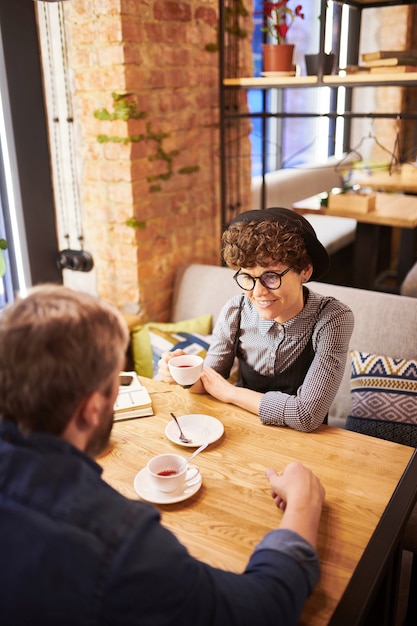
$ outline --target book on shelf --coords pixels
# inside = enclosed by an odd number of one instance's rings
[[[135,371],[126,371],[120,373],[120,382],[118,395],[114,407],[114,421],[120,421],[153,415],[152,402],[148,391],[139,379]]]
[[[380,59],[393,58],[401,59],[402,58],[417,58],[417,49],[413,49],[409,50],[402,50],[396,51],[380,50],[372,52],[364,53],[362,55],[362,61],[372,61]]]
[[[359,74],[369,73],[371,68],[362,66],[356,65],[350,65],[343,68],[340,68],[340,70],[346,72],[347,75],[355,74]]]
[[[389,67],[401,65],[417,65],[417,57],[391,57],[389,58],[385,58],[368,61],[363,61],[364,66],[369,68],[376,67]]]
[[[395,66],[374,67],[370,68],[370,73],[373,74],[379,73],[383,74],[400,73],[417,73],[417,65],[399,65]]]

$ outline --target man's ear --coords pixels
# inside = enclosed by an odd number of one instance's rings
[[[99,423],[102,409],[105,402],[105,399],[99,391],[94,391],[89,397],[82,402],[77,413],[76,418],[78,422],[78,427],[83,430],[95,429]]]
[[[96,428],[100,422],[101,408],[106,399],[97,391],[95,391],[87,398],[80,403],[62,434],[62,438],[81,450],[84,451],[92,433]]]

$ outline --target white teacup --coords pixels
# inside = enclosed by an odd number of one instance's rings
[[[184,387],[190,387],[200,378],[203,368],[203,358],[197,355],[182,355],[173,357],[168,361],[168,365],[171,376],[176,382]]]
[[[152,483],[157,490],[167,493],[184,490],[186,484],[193,484],[198,480],[199,470],[196,466],[191,467],[186,463],[186,459],[180,455],[172,454],[162,454],[152,458],[148,463],[147,467]]]

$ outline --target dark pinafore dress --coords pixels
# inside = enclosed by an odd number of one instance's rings
[[[256,371],[244,361],[239,351],[239,344],[241,313],[245,296],[242,296],[239,307],[238,326],[234,343],[234,352],[239,361],[239,366],[240,376],[238,386],[248,388],[258,392],[265,393],[269,391],[280,391],[292,395],[296,395],[297,390],[303,382],[305,377],[314,357],[314,353],[311,336],[304,349],[293,363],[285,370],[271,377],[263,375]],[[324,421],[327,424],[327,415]]]

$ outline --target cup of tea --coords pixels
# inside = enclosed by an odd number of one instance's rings
[[[198,468],[194,466],[190,467],[187,463],[185,458],[176,454],[162,454],[152,458],[148,463],[147,467],[153,486],[160,491],[166,493],[184,490],[186,484],[193,484],[198,480],[199,472]]]
[[[184,387],[191,387],[200,378],[203,367],[203,358],[197,355],[179,355],[181,356],[172,357],[168,362],[169,371],[173,379],[179,384]]]

